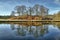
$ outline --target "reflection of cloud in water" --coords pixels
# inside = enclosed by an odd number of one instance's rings
[[[32,26],[27,26],[16,24],[12,24],[14,23],[10,24],[0,24],[0,39],[7,39],[20,40],[24,39],[23,40],[25,39],[28,40],[28,39],[33,40],[37,39],[40,40],[60,40],[60,31],[58,27],[53,25],[48,24],[50,25],[46,25],[34,26],[30,25]]]
[[[50,25],[48,29],[49,32],[45,35],[43,35],[45,36],[40,39],[42,40],[60,40],[60,30],[56,27],[55,27],[52,25]]]
[[[44,39],[45,40],[60,40],[60,32],[53,32],[48,34],[46,34],[43,38],[42,36],[42,40]]]

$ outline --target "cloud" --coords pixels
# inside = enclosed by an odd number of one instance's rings
[[[57,13],[59,10],[60,12],[60,10],[56,9],[57,10],[50,10],[49,13],[50,14],[52,15]]]
[[[60,2],[60,0],[55,0],[56,2]]]
[[[60,0],[54,0],[54,4],[55,3],[59,5],[60,5]]]

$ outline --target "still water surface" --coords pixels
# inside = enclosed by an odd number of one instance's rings
[[[0,40],[60,40],[60,23],[53,23],[53,24],[41,24],[40,22],[39,23],[35,23],[35,24],[39,24],[39,25],[33,25],[34,24],[30,25],[25,23],[23,24],[21,23],[20,24],[18,23],[18,24],[15,24],[15,23],[0,23]],[[25,25],[24,24],[25,24]]]

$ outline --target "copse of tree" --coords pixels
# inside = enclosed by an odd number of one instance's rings
[[[59,12],[56,14],[60,14],[60,10]]]
[[[32,7],[26,7],[25,5],[17,6],[14,8],[16,13],[20,15],[18,16],[22,15],[26,14],[25,13],[29,15],[32,15],[33,13],[40,16],[43,15],[47,15],[48,13],[47,9],[48,11],[48,9],[41,5],[37,4],[36,4]],[[11,13],[14,14],[14,13],[15,12]]]
[[[54,15],[60,15],[60,11],[56,12],[58,13],[54,13]]]
[[[60,20],[60,11],[57,12],[57,13],[52,16],[54,16],[53,20]]]

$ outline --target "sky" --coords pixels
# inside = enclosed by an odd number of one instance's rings
[[[49,10],[49,14],[53,14],[58,12],[59,10],[60,12],[60,0],[0,0],[0,15],[10,15],[11,13],[11,11],[13,11],[15,7],[15,6],[22,5],[26,5],[27,7],[32,6],[36,4],[39,4],[44,6],[48,8]]]

